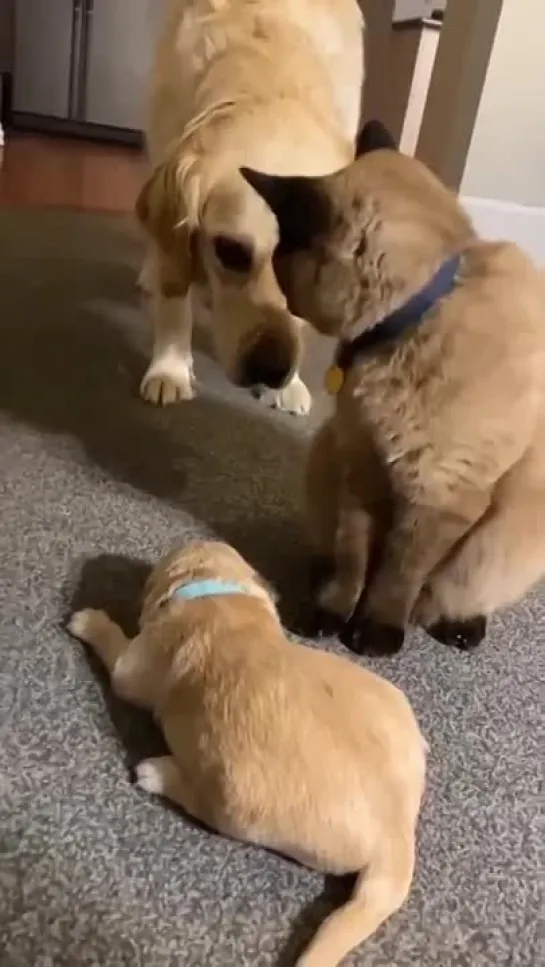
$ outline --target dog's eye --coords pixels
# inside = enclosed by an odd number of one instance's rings
[[[223,267],[228,270],[236,272],[249,272],[252,266],[252,250],[249,244],[240,240],[226,236],[216,236],[213,240],[213,244],[215,255]]]

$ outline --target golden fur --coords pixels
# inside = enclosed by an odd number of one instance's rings
[[[200,292],[210,303],[212,336],[218,358],[231,380],[241,385],[260,385],[272,388],[265,395],[271,404],[298,414],[309,411],[311,397],[299,377],[302,321],[289,313],[272,269],[272,254],[277,241],[277,225],[268,208],[239,175],[239,167],[248,164],[271,172],[315,174],[336,170],[353,158],[363,77],[363,21],[357,0],[171,0],[164,31],[156,52],[147,140],[153,172],[137,201],[137,213],[154,244],[142,274],[143,286],[153,290],[152,312],[155,335],[153,358],[142,384],[142,396],[156,403],[169,403],[193,395],[191,344],[191,303]]]
[[[281,225],[276,267],[290,307],[324,332],[348,341],[381,320],[426,285],[445,260],[461,252],[461,268],[454,289],[434,306],[420,325],[355,361],[337,398],[334,416],[314,440],[307,473],[307,498],[310,528],[317,550],[334,561],[334,575],[320,590],[320,605],[348,623],[343,638],[355,648],[398,649],[408,622],[422,624],[440,640],[468,648],[483,638],[489,614],[519,599],[545,572],[545,276],[515,244],[481,241],[456,198],[422,164],[393,150],[379,124],[364,127],[357,160],[340,173],[317,179],[280,179],[248,171],[245,175],[272,207]]]
[[[272,597],[256,573],[229,545],[212,542],[197,542],[162,559],[148,580],[138,636],[131,641],[103,612],[85,610],[72,616],[71,632],[90,645],[108,669],[116,694],[153,712],[161,725],[172,755],[140,762],[136,779],[142,788],[169,798],[199,820],[225,835],[276,850],[316,869],[335,874],[359,873],[352,899],[325,922],[299,960],[298,967],[332,967],[403,904],[409,890],[414,868],[415,832],[425,777],[426,746],[406,697],[394,685],[339,656],[287,641]],[[188,582],[211,578],[239,583],[245,594],[185,600],[173,596],[175,589]]]

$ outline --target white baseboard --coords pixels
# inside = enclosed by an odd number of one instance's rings
[[[545,265],[545,207],[534,207],[524,206],[513,203],[468,197],[460,199],[475,223],[476,228],[483,237],[495,240],[509,240],[517,243],[524,249],[540,264]]]

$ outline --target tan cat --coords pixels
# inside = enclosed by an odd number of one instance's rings
[[[147,791],[167,797],[207,825],[228,836],[273,849],[314,868],[336,874],[359,873],[352,899],[327,919],[297,963],[301,967],[335,967],[344,955],[376,930],[406,899],[413,875],[416,825],[424,786],[426,747],[407,699],[396,686],[344,658],[286,640],[271,594],[257,575],[233,548],[217,542],[196,542],[165,557],[154,570],[146,588],[139,633],[132,641],[102,612],[87,610],[74,614],[70,624],[72,633],[90,645],[110,672],[113,688],[123,698],[151,710],[161,725],[172,755],[141,762],[137,769],[137,783]]]
[[[342,171],[322,178],[282,178],[245,170],[245,177],[271,206],[279,222],[280,240],[275,259],[276,270],[292,311],[302,314],[321,332],[339,337],[338,365],[331,375],[336,412],[315,438],[307,473],[309,517],[317,550],[333,561],[334,574],[320,591],[319,605],[344,624],[343,639],[357,650],[396,651],[402,644],[407,624],[423,624],[437,639],[467,648],[483,639],[489,615],[521,597],[545,572],[545,276],[516,244],[481,241],[458,201],[420,162],[399,153],[378,121],[368,123],[360,136],[357,160]]]

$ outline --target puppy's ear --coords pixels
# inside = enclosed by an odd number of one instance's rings
[[[158,245],[160,250],[166,255],[178,278],[178,286],[182,292],[187,293],[193,276],[192,253],[193,247],[190,237],[177,167],[173,161],[167,161],[156,168],[141,190],[136,202],[135,208],[137,217]]]
[[[282,255],[309,248],[313,240],[326,229],[330,218],[330,207],[320,179],[308,177],[270,175],[247,168],[241,168],[241,174],[245,179],[263,199],[276,216],[279,228],[279,242],[276,253]]]
[[[393,138],[385,126],[378,120],[371,120],[366,122],[357,137],[355,154],[356,158],[376,150],[386,149],[389,150],[397,150],[398,147]]]

